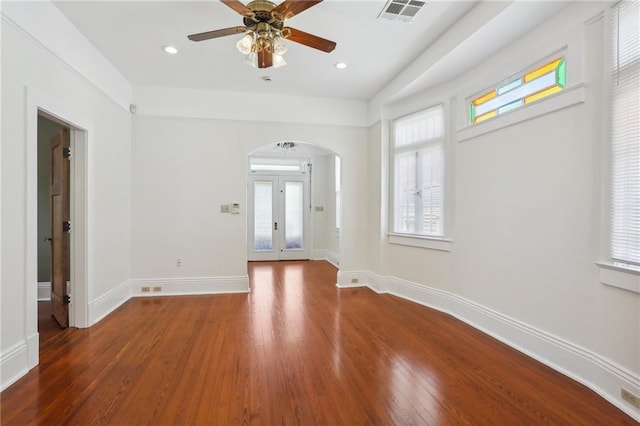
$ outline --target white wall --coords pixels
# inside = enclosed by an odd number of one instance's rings
[[[603,99],[604,21],[598,14],[607,6],[591,3],[577,3],[548,23],[533,31],[456,80],[387,106],[386,111],[393,117],[451,99],[458,102],[456,125],[460,128],[464,98],[506,78],[505,69],[516,71],[566,46],[570,85],[584,83],[585,102],[460,142],[452,136],[452,195],[453,222],[450,234],[454,241],[450,252],[390,244],[380,234],[380,228],[389,229],[385,214],[388,179],[384,175],[388,158],[384,132],[379,124],[370,128],[369,181],[382,181],[380,188],[371,183],[370,227],[368,233],[372,246],[369,256],[370,284],[377,290],[394,292],[422,303],[430,304],[468,321],[587,384],[636,418],[640,418],[640,411],[620,399],[619,388],[623,385],[637,393],[640,389],[640,294],[604,285],[599,282],[597,263],[604,241],[600,241],[602,194],[601,152],[606,148],[602,118],[607,106]]]
[[[345,210],[341,266],[353,269],[363,269],[366,263],[364,254],[356,248],[365,235],[360,218],[366,214],[365,205],[366,194],[360,189],[366,178],[366,167],[363,161],[366,150],[366,129],[357,127],[310,125],[206,119],[170,118],[135,116],[133,128],[132,178],[132,278],[137,279],[149,279],[201,277],[231,277],[246,276],[246,164],[248,153],[261,146],[283,140],[295,140],[322,146],[341,155],[345,166],[353,171],[344,177],[344,198],[353,200]],[[241,215],[220,214],[218,205],[239,202],[241,206]],[[183,259],[182,267],[175,266],[178,257]]]
[[[334,165],[334,155],[328,153],[325,155],[316,155],[311,160],[313,165],[311,190],[312,202],[313,230],[313,237],[312,258],[319,258],[336,259],[339,252],[338,241],[335,231],[335,197],[334,182],[335,178],[333,173]],[[322,211],[316,211],[316,207],[322,207]]]
[[[30,213],[36,209],[37,187],[37,168],[31,168],[37,155],[37,148],[27,136],[37,131],[37,110],[28,109],[28,102],[45,103],[52,113],[90,124],[88,154],[88,247],[87,251],[88,275],[88,301],[93,302],[127,281],[129,277],[130,204],[130,165],[131,118],[128,112],[52,53],[3,16],[2,23],[2,282],[2,316],[0,348],[1,379],[3,387],[34,365],[37,360],[37,315],[35,293],[37,273],[35,259],[27,258],[26,252],[36,257],[37,215]],[[33,292],[25,290],[26,286],[33,286]],[[26,239],[32,233],[33,241]],[[25,95],[25,85],[30,89]]]

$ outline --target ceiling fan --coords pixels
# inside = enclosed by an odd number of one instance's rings
[[[278,5],[267,0],[255,0],[245,5],[238,0],[219,0],[242,16],[244,26],[238,26],[189,35],[188,38],[193,41],[202,41],[235,34],[246,33],[244,37],[235,44],[239,51],[247,56],[247,62],[251,65],[261,68],[278,67],[286,65],[283,56],[287,49],[284,40],[290,40],[328,53],[334,50],[336,46],[335,42],[286,26],[285,21],[322,1],[323,0],[285,0]]]

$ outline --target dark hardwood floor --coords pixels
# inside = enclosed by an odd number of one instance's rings
[[[49,425],[208,425],[275,424],[378,425],[401,424],[440,425],[633,425],[635,421],[588,389],[449,316],[392,296],[375,294],[367,289],[336,289],[336,269],[324,261],[249,264],[252,292],[248,294],[142,298],[132,299],[91,329],[66,329],[42,345],[39,366],[0,395],[2,425],[44,424]]]

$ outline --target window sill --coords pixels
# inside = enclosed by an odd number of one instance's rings
[[[619,288],[640,294],[640,268],[636,268],[630,265],[625,265],[620,263],[608,262],[598,262],[596,263],[599,268],[599,280],[602,284]]]
[[[462,142],[521,122],[584,102],[585,94],[585,88],[584,84],[577,84],[540,101],[514,110],[477,124],[472,124],[458,130],[457,135],[458,142]]]
[[[448,252],[451,251],[452,245],[452,240],[442,238],[423,236],[411,234],[407,234],[389,233],[388,236],[390,244],[394,244],[410,246]]]

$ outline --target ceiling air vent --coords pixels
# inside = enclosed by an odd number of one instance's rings
[[[382,18],[392,20],[397,20],[407,22],[411,21],[422,7],[426,5],[427,2],[415,0],[389,0],[385,5],[377,18]]]

